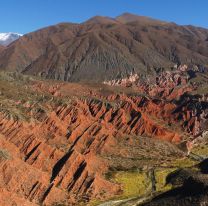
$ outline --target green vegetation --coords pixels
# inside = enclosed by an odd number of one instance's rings
[[[197,161],[195,161],[187,157],[182,157],[184,158],[180,158],[170,161],[171,162],[166,162],[161,165],[162,167],[171,168],[188,168],[193,166],[196,165]]]
[[[124,199],[128,198],[141,197],[145,195],[150,194],[152,191],[152,181],[150,175],[148,175],[148,170],[144,171],[120,171],[111,173],[106,175],[106,178],[117,183],[121,185],[122,190],[122,194],[116,199]],[[169,174],[175,171],[179,168],[186,168],[194,166],[197,162],[187,158],[180,158],[164,164],[154,170],[155,179],[156,187],[156,193],[164,192],[172,189],[172,185],[168,184],[166,184],[166,179]]]
[[[205,145],[198,147],[195,148],[191,151],[195,154],[201,156],[208,156],[208,146],[206,143]]]
[[[173,161],[172,161],[170,165],[172,166],[170,167],[181,168],[186,168],[194,166],[197,162],[189,158],[184,157],[186,158],[177,159]]]
[[[122,190],[122,194],[121,195],[116,197],[116,199],[122,199],[135,198],[147,196],[151,194],[152,192],[152,182],[151,177],[148,170],[144,170],[146,171],[120,171],[109,174],[105,177],[121,185]],[[164,192],[170,190],[172,187],[172,185],[166,185],[166,177],[171,173],[177,169],[178,168],[158,168],[154,170],[154,171],[156,187],[156,193]],[[92,205],[92,206],[97,205],[101,202],[97,201],[94,201]]]
[[[168,169],[163,168],[163,169],[160,168],[155,170],[156,187],[156,191],[159,192],[164,192],[170,190],[172,187],[172,185],[166,185],[166,177],[171,173],[177,169],[173,168],[166,168]]]
[[[117,183],[121,184],[123,191],[122,198],[126,198],[138,196],[148,194],[146,193],[150,192],[151,187],[151,183],[149,178],[148,177],[146,172],[125,172],[121,171],[123,172],[118,172],[114,175],[114,179]]]

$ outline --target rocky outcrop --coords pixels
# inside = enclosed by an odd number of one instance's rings
[[[152,97],[157,97],[162,98],[168,100],[172,100],[179,97],[186,92],[190,92],[194,89],[192,85],[187,85],[190,78],[191,78],[187,71],[189,70],[187,65],[177,67],[174,71],[158,71],[158,74],[154,75],[149,75],[144,78],[143,77],[138,75],[139,74],[132,74],[132,73],[126,78],[120,78],[108,81],[104,81],[103,83],[107,85],[112,86],[137,87],[141,93],[143,93]]]

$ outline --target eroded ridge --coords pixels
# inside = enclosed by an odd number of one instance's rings
[[[28,205],[52,205],[58,203],[69,205],[77,204],[81,202],[88,202],[94,199],[106,200],[122,192],[121,185],[106,178],[109,171],[130,170],[134,168],[142,168],[145,164],[156,165],[174,158],[184,156],[186,151],[179,150],[175,145],[185,142],[192,141],[204,132],[207,119],[207,99],[205,95],[196,95],[187,93],[187,91],[194,91],[194,86],[186,82],[173,89],[174,83],[154,83],[153,90],[157,87],[169,88],[170,93],[160,92],[153,95],[145,91],[141,94],[142,87],[134,89],[134,95],[121,88],[123,92],[112,92],[112,86],[108,87],[101,85],[95,88],[88,85],[82,85],[66,83],[52,83],[33,80],[32,82],[21,88],[19,96],[12,96],[12,92],[8,102],[1,100],[0,125],[0,169],[1,173],[0,188],[4,196],[0,200],[5,205],[15,204]],[[27,91],[29,96],[25,97],[22,91]],[[16,87],[11,87],[11,91],[16,91]],[[2,99],[8,98],[4,93]],[[4,108],[6,103],[10,110]],[[168,76],[165,81],[171,81]],[[81,94],[76,94],[78,88]],[[113,87],[114,90],[121,87]],[[6,198],[13,194],[12,198]],[[177,99],[173,98],[178,94]],[[154,147],[154,151],[149,150]],[[18,115],[13,115],[12,112]]]

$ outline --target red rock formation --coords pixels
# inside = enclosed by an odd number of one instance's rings
[[[36,205],[40,204],[49,205],[62,202],[67,205],[76,205],[80,201],[88,202],[92,199],[107,199],[113,197],[121,191],[121,187],[115,183],[107,180],[105,176],[111,168],[118,169],[123,168],[127,169],[141,166],[141,160],[137,160],[140,155],[155,159],[154,163],[174,155],[182,155],[169,142],[178,143],[185,138],[187,134],[196,135],[200,132],[202,125],[207,113],[207,105],[206,98],[201,98],[185,93],[194,89],[192,85],[188,85],[183,75],[178,76],[178,72],[160,74],[153,84],[136,82],[135,95],[118,92],[112,92],[116,87],[112,88],[101,85],[91,86],[82,84],[54,83],[52,87],[50,82],[34,81],[32,85],[25,86],[43,98],[49,99],[44,104],[45,111],[34,109],[39,103],[23,99],[10,100],[15,107],[20,106],[24,109],[29,121],[14,118],[8,112],[0,111],[0,173],[0,190],[4,195],[0,200],[1,205]],[[60,100],[64,100],[63,104],[56,104]],[[137,95],[138,91],[142,91],[142,95]],[[11,194],[13,198],[7,199]],[[161,142],[158,140],[166,140]]]
[[[108,104],[95,100],[85,100],[79,99],[67,106],[62,106],[47,115],[44,119],[29,123],[15,120],[9,118],[2,113],[0,117],[0,132],[2,135],[0,139],[1,148],[6,148],[12,159],[7,159],[1,158],[0,163],[1,174],[0,188],[5,189],[18,196],[13,200],[20,204],[21,200],[29,201],[34,205],[42,202],[46,205],[51,205],[56,202],[65,202],[69,204],[75,203],[79,200],[97,198],[105,199],[113,196],[120,191],[120,186],[105,180],[104,174],[109,171],[109,162],[100,156],[111,153],[111,147],[116,147],[118,138],[123,138],[127,135],[141,135],[163,139],[176,142],[180,141],[181,137],[180,134],[157,121],[162,105],[157,105],[142,97],[137,97],[131,98],[124,95],[115,97],[121,102],[116,109]],[[39,115],[32,113],[28,113],[34,117]],[[164,114],[165,119],[169,114]]]

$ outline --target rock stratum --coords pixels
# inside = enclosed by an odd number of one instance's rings
[[[101,82],[119,78],[124,78],[133,72],[144,76],[148,73],[151,74],[155,72],[153,68],[171,68],[176,64],[201,65],[208,66],[208,30],[192,26],[182,26],[145,17],[128,14],[124,14],[114,19],[106,17],[96,16],[81,24],[63,23],[45,28],[39,30],[25,35],[18,40],[9,45],[0,55],[0,69],[8,71],[17,71],[26,74],[30,74],[58,80],[73,81]]]
[[[103,84],[81,83],[70,83],[40,79],[16,73],[1,72],[0,77],[0,171],[0,202],[1,206],[18,205],[96,205],[100,202],[106,201],[112,198],[120,198],[125,191],[124,185],[113,177],[119,172],[127,173],[133,171],[143,171],[148,174],[152,169],[160,167],[175,169],[186,166],[173,164],[176,159],[189,159],[188,154],[201,145],[206,145],[206,140],[208,105],[208,99],[205,93],[208,78],[206,68],[181,66],[172,71],[158,71],[156,76],[150,76],[145,80],[133,74],[127,78],[108,81]],[[152,181],[152,192],[157,190]]]

